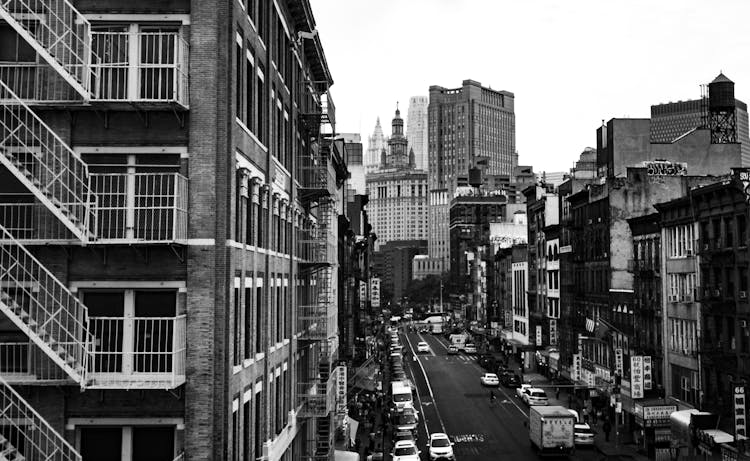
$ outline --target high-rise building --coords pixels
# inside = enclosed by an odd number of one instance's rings
[[[407,116],[406,134],[409,148],[414,151],[416,169],[427,171],[428,167],[428,110],[429,98],[426,96],[414,96],[410,98]]]
[[[407,142],[403,132],[403,121],[397,108],[392,124],[392,134],[389,140],[389,149],[381,151],[381,162],[379,170],[366,174],[366,181],[369,198],[368,209],[370,222],[377,237],[375,244],[375,251],[388,242],[395,240],[426,240],[427,234],[427,172],[415,168],[413,154],[406,154]]]
[[[380,166],[382,153],[387,147],[388,138],[384,136],[379,117],[378,116],[373,133],[368,139],[366,154],[364,158],[364,163],[366,172],[372,172],[377,170]]]
[[[450,238],[447,223],[449,218],[448,209],[457,187],[469,185],[469,172],[473,169],[486,175],[512,175],[517,160],[515,154],[515,122],[513,93],[489,89],[472,80],[464,80],[461,88],[449,89],[438,86],[430,86],[428,116],[428,179],[430,211],[429,222],[428,254],[437,264],[441,271],[448,271],[450,267]]]
[[[337,215],[342,206],[342,186],[347,175],[340,141],[334,142],[335,107],[328,91],[333,82],[308,0],[134,2],[122,0],[43,0],[32,2],[0,2],[0,61],[0,150],[3,156],[0,178],[2,243],[0,309],[0,459],[29,460],[267,460],[330,459],[333,454],[337,331]]]

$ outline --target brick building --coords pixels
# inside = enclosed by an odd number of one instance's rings
[[[0,451],[36,460],[65,452],[63,459],[164,460],[328,458],[331,452],[336,329],[337,222],[346,170],[340,143],[333,144],[335,109],[329,93],[332,80],[308,1],[137,1],[44,0],[27,10],[26,2],[0,3],[0,61],[0,140],[2,185],[3,283],[0,305],[0,428],[8,429],[7,421],[24,421],[4,437]]]

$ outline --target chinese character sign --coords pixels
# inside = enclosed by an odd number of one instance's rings
[[[734,389],[734,398],[735,420],[735,429],[736,439],[738,440],[747,438],[746,408],[745,391],[745,386],[736,386]]]
[[[618,377],[623,375],[623,350],[622,348],[619,348],[615,349],[615,373]]]
[[[380,278],[371,278],[370,285],[371,306],[374,308],[380,308]]]
[[[581,380],[582,358],[581,353],[577,354],[573,354],[573,380],[576,382]]]
[[[633,399],[642,398],[644,397],[644,385],[643,362],[643,356],[631,356],[631,391]]]
[[[652,365],[651,356],[643,356],[643,381],[645,390],[652,390]]]
[[[558,338],[557,337],[557,320],[555,319],[550,319],[549,322],[549,333],[550,339],[549,341],[551,346],[556,346]]]

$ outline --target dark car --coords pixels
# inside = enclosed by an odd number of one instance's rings
[[[521,383],[521,377],[516,374],[512,374],[508,373],[507,375],[506,373],[504,380],[501,380],[501,382],[505,387],[512,388],[516,388],[520,387]]]

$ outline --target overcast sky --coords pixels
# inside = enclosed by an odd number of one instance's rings
[[[649,117],[651,104],[699,98],[701,83],[709,83],[721,70],[736,83],[736,98],[750,103],[750,0],[311,0],[316,23],[335,83],[331,91],[337,110],[337,132],[361,132],[365,145],[379,115],[386,135],[390,135],[390,122],[398,100],[405,120],[409,96],[428,94],[429,85],[459,88],[463,79],[472,79],[496,89],[515,93],[516,141],[520,164],[532,164],[537,171],[568,171],[585,146],[595,146],[595,130],[602,121],[615,117]]]

